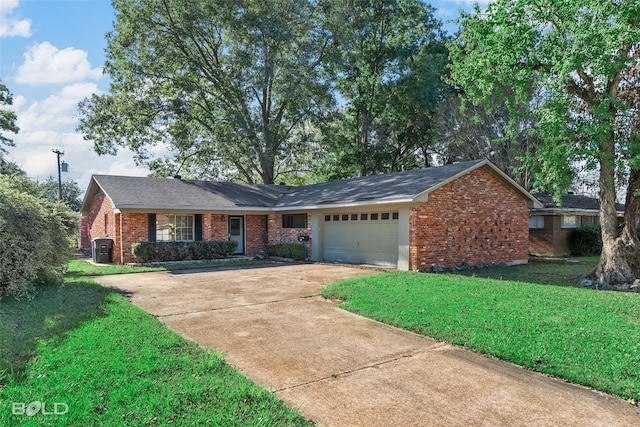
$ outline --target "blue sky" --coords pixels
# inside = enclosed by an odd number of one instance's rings
[[[77,103],[94,93],[108,92],[109,79],[101,74],[104,62],[105,34],[111,30],[115,16],[110,0],[0,0],[0,78],[14,95],[13,109],[18,114],[19,135],[9,135],[17,145],[10,149],[6,159],[17,162],[30,177],[41,179],[57,175],[56,155],[51,150],[57,148],[65,152],[63,158],[70,166],[69,173],[63,173],[63,180],[71,179],[77,182],[82,190],[86,188],[92,174],[147,175],[148,170],[135,166],[131,152],[122,149],[117,156],[97,156],[92,149],[92,144],[75,131],[77,124]],[[436,17],[444,22],[456,18],[460,9],[470,10],[474,1],[456,0],[441,0],[430,2],[437,10]],[[453,31],[453,25],[446,25],[449,31]]]

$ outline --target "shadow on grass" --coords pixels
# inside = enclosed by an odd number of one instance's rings
[[[452,273],[452,274],[503,280],[526,282],[547,285],[566,286],[577,286],[577,282],[579,278],[588,273],[597,265],[599,257],[585,257],[581,258],[554,259],[536,258],[531,258],[528,264],[504,267],[491,267],[480,269],[475,269]]]
[[[23,299],[19,300],[7,299],[0,300],[0,384],[6,383],[10,374],[16,380],[20,380],[26,367],[35,353],[39,341],[52,339],[78,327],[84,322],[92,318],[105,315],[104,302],[110,291],[85,279],[79,279],[72,276],[67,278],[63,284],[49,285],[37,287],[33,299]]]

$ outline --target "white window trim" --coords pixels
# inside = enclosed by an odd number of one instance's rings
[[[561,218],[561,228],[572,229],[578,228],[579,216],[577,215],[562,215]],[[575,218],[575,222],[568,223],[564,220],[569,217]]]
[[[156,241],[163,242],[186,242],[195,241],[195,215],[192,214],[156,214]],[[173,225],[173,227],[176,227],[176,217],[191,217],[191,239],[161,239],[162,235],[159,233],[160,227],[159,229],[157,217],[160,215],[165,216],[169,218],[169,224]],[[181,229],[187,229],[190,227],[186,227],[182,226]]]

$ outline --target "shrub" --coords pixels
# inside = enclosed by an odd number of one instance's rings
[[[30,295],[34,285],[62,281],[71,247],[77,229],[77,216],[64,204],[57,202],[51,202],[41,197],[27,178],[20,176],[8,176],[0,175],[0,299],[5,296],[21,297]]]
[[[594,255],[600,253],[602,249],[601,228],[600,226],[588,225],[575,229],[570,236],[570,250],[572,255],[577,256]]]
[[[132,253],[143,262],[160,262],[173,261],[196,260],[205,260],[226,258],[236,250],[237,246],[237,242],[225,241],[198,241],[196,242],[145,242],[135,243],[132,247]]]
[[[304,260],[304,246],[299,243],[281,243],[279,244],[273,244],[267,245],[266,249],[268,256],[273,256],[287,258],[292,258],[298,260]]]

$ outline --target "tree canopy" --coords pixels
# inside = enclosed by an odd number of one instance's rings
[[[336,62],[331,65],[338,93],[345,102],[344,109],[325,131],[324,142],[334,162],[333,178],[388,172],[427,166],[430,160],[426,150],[431,144],[431,115],[442,99],[446,85],[441,78],[446,71],[447,55],[441,23],[433,17],[434,9],[420,0],[364,1],[333,1],[334,27],[337,46]]]
[[[572,176],[566,165],[582,165],[599,171],[600,222],[602,227],[603,249],[600,263],[594,274],[598,281],[604,283],[633,281],[640,273],[637,230],[638,216],[633,207],[638,182],[632,179],[627,191],[627,209],[625,226],[622,232],[617,228],[615,183],[626,185],[640,167],[638,134],[625,124],[637,117],[639,105],[622,96],[626,90],[638,92],[637,68],[640,39],[640,3],[630,0],[565,0],[499,0],[490,3],[483,13],[477,6],[474,14],[462,14],[460,22],[462,28],[459,39],[450,45],[452,78],[474,103],[485,103],[492,99],[500,99],[509,111],[514,125],[521,116],[532,114],[538,123],[535,132],[545,141],[526,161],[534,170],[537,185],[555,190],[558,197],[570,186]],[[543,88],[541,101],[533,104],[531,94],[526,88],[533,84]],[[504,87],[514,91],[514,96],[507,96]],[[512,125],[511,132],[518,130]]]
[[[1,108],[0,109],[0,160],[3,154],[6,154],[6,149],[2,146],[14,146],[14,141],[5,135],[5,131],[13,133],[19,133],[19,128],[16,123],[17,119],[15,112]],[[5,105],[13,105],[13,97],[6,85],[5,85],[0,82],[0,106]]]
[[[295,167],[296,146],[305,143],[304,132],[296,132],[303,123],[331,104],[322,65],[331,45],[329,37],[320,24],[323,14],[323,2],[291,0],[196,0],[187,2],[175,0],[115,0],[116,18],[114,30],[108,34],[106,73],[112,78],[109,94],[90,98],[80,104],[80,128],[94,144],[97,153],[114,153],[119,146],[133,149],[140,164],[154,160],[150,165],[167,173],[182,173],[200,176],[236,176],[245,181],[272,183],[283,169]],[[172,158],[160,162],[149,153],[150,147],[165,144],[172,152]]]

